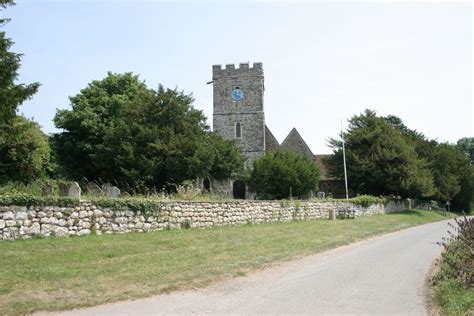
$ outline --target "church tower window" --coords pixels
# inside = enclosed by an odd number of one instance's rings
[[[241,137],[241,131],[242,133],[241,127],[241,123],[236,123],[235,128],[235,137],[240,139]]]

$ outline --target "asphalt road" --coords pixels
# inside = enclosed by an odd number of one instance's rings
[[[428,314],[425,299],[425,279],[433,261],[441,252],[441,247],[436,244],[448,229],[447,220],[413,228],[368,240],[328,252],[299,259],[242,277],[221,282],[202,290],[178,292],[145,299],[108,304],[91,308],[65,312],[61,315],[130,315],[153,314],[316,314],[365,314],[378,315],[387,314],[424,315]]]

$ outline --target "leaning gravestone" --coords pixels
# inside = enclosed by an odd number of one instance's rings
[[[58,185],[59,191],[59,195],[62,196],[68,196],[69,185],[65,183],[59,183]]]
[[[119,197],[120,193],[120,189],[118,187],[114,186],[107,186],[105,192],[107,197],[111,198],[115,198]]]
[[[100,186],[93,182],[91,182],[86,185],[86,189],[88,194],[94,197],[101,197],[104,195],[104,191],[100,188]]]
[[[81,194],[81,191],[80,187],[77,182],[74,182],[69,186],[68,191],[68,197],[79,198],[80,198]]]

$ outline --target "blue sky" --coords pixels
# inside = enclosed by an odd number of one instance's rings
[[[4,29],[15,42],[13,50],[24,54],[20,71],[20,82],[40,82],[42,86],[34,98],[21,106],[20,112],[38,121],[46,133],[56,132],[52,121],[57,109],[70,108],[68,97],[76,94],[91,81],[104,78],[107,72],[135,72],[154,89],[160,84],[194,94],[196,108],[203,110],[212,126],[212,85],[205,84],[212,79],[211,65],[244,62],[263,62],[265,74],[265,107],[266,123],[281,143],[293,126],[297,128],[314,153],[330,153],[325,141],[330,137],[337,137],[341,121],[370,107],[382,115],[398,115],[407,125],[441,141],[454,142],[461,137],[474,136],[472,94],[472,6],[469,2],[453,3],[400,2],[396,3],[264,2],[232,2],[74,1],[18,0],[16,6],[0,13],[13,19]]]

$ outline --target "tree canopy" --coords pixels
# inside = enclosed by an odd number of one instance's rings
[[[28,182],[34,179],[45,175],[50,158],[50,149],[47,136],[41,131],[37,123],[20,116],[15,116],[8,127],[8,140],[4,139],[0,139],[0,184],[11,180],[18,181]]]
[[[250,179],[250,190],[256,193],[258,198],[263,199],[278,199],[287,198],[291,196],[298,197],[303,196],[316,189],[320,175],[320,170],[312,160],[306,156],[297,154],[291,151],[284,151],[280,150],[275,152],[268,152],[263,156],[255,160],[253,166]]]
[[[345,141],[346,151],[347,170],[349,181],[349,186],[357,193],[380,195],[394,194],[409,197],[435,199],[441,201],[453,200],[453,205],[457,209],[470,210],[470,201],[474,201],[473,188],[472,170],[469,166],[468,152],[470,147],[466,145],[469,140],[464,139],[456,145],[431,140],[422,134],[405,126],[400,118],[392,115],[385,117],[377,116],[374,111],[367,110],[362,114],[353,116],[349,121],[349,127],[343,135]],[[329,169],[332,175],[343,178],[342,157],[342,142],[338,139],[330,139],[330,144],[333,148],[334,154],[328,161]],[[464,147],[464,152],[459,149]]]
[[[57,151],[60,163],[71,177],[114,182],[122,185],[154,187],[160,189],[169,184],[178,184],[185,180],[200,177],[212,177],[219,179],[230,177],[242,168],[243,159],[234,142],[225,140],[210,132],[202,112],[194,108],[192,97],[176,90],[166,89],[160,85],[157,90],[150,89],[137,76],[130,73],[120,74],[108,73],[107,77],[102,80],[92,82],[77,95],[70,98],[72,110],[58,110],[54,120],[57,127],[64,130],[54,136],[54,146]]]
[[[14,43],[5,33],[6,32],[0,31],[0,129],[6,125],[10,124],[13,119],[15,118],[18,107],[26,100],[32,97],[37,91],[40,83],[23,84],[19,84],[16,82],[18,78],[18,71],[21,65],[20,61],[21,61],[22,54],[15,53],[9,50]],[[8,6],[14,5],[14,2],[10,0],[0,0],[0,13]],[[0,20],[0,26],[2,26],[10,20],[8,19],[4,18]],[[1,133],[0,137],[5,137],[5,133]]]
[[[464,137],[466,138],[462,138],[457,141],[457,148],[463,152],[469,157],[471,166],[472,165],[474,165],[474,137]]]
[[[348,131],[344,133],[348,177],[351,188],[358,193],[380,195],[387,195],[391,194],[411,196],[414,192],[417,196],[431,196],[434,190],[432,177],[426,161],[418,157],[414,148],[405,138],[401,130],[393,125],[396,120],[394,116],[387,120],[377,116],[374,111],[367,110],[363,113],[352,117],[349,121]],[[330,139],[330,144],[334,150],[334,155],[328,161],[331,174],[343,179],[342,156],[342,142],[337,139]],[[391,119],[392,124],[388,123]]]
[[[21,116],[17,115],[18,107],[26,100],[32,97],[38,91],[39,83],[25,84],[17,83],[18,75],[22,54],[15,53],[10,51],[13,41],[6,36],[5,32],[0,31],[0,182],[5,182],[10,180],[27,182],[44,174],[49,161],[50,152],[47,137],[42,133],[38,124]],[[15,3],[12,0],[0,0],[0,12]],[[0,26],[2,26],[10,20],[3,17],[0,21]]]

